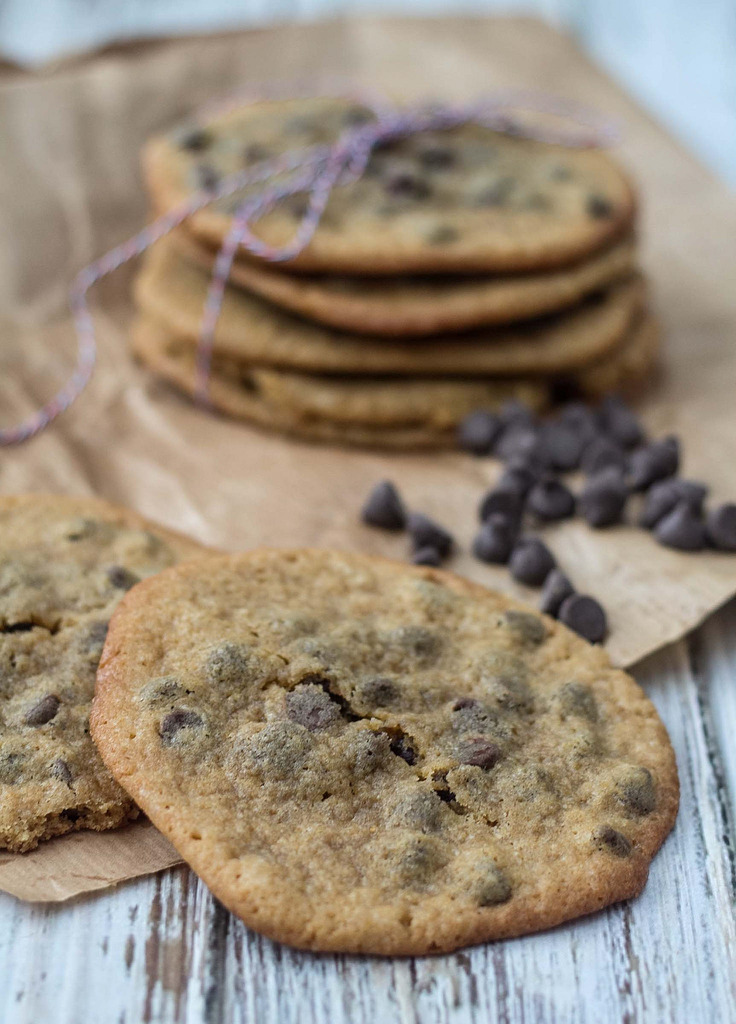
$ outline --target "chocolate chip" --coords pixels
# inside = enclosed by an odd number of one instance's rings
[[[497,121],[497,130],[501,131],[510,136],[515,137],[523,137],[526,133],[521,121],[514,117],[507,115],[501,115]]]
[[[360,702],[373,706],[388,706],[395,702],[399,694],[399,688],[393,679],[382,676],[373,676],[360,680],[355,686],[355,696]]]
[[[559,610],[558,617],[561,622],[591,643],[599,643],[605,638],[607,630],[607,622],[605,612],[599,603],[592,597],[580,594],[573,594],[564,600]]]
[[[366,124],[374,120],[374,115],[369,109],[357,106],[348,109],[343,116],[343,121],[346,125],[354,127]]]
[[[679,443],[675,437],[670,436],[660,441],[654,442],[633,452],[629,460],[630,488],[634,491],[644,491],[654,483],[673,476],[678,472],[680,458]]]
[[[550,180],[561,182],[570,180],[573,176],[570,168],[565,165],[554,165],[551,169],[549,173]]]
[[[525,497],[540,475],[538,469],[526,459],[517,457],[509,461],[497,481],[496,487],[500,489],[509,489],[516,490],[521,497]]]
[[[490,693],[494,696],[498,705],[505,711],[528,712],[533,709],[534,701],[532,692],[527,682],[522,676],[509,673],[504,673],[486,678],[486,684]],[[515,636],[525,644],[537,646],[540,641],[538,637],[532,640],[524,636],[522,632],[517,630]],[[542,639],[546,636],[545,632]]]
[[[566,403],[561,410],[559,417],[561,423],[572,429],[581,441],[585,444],[593,439],[598,434],[598,428],[595,413],[589,406],[582,402],[575,401]]]
[[[311,134],[318,130],[319,125],[316,119],[306,115],[297,115],[288,119],[284,125],[284,131],[289,134]]]
[[[99,654],[104,644],[109,626],[109,622],[100,620],[91,623],[84,638],[84,646],[87,651],[91,653]]]
[[[331,688],[332,682],[328,676],[320,672],[309,672],[301,678],[299,686],[313,686],[322,689],[337,706],[346,719],[353,721],[358,720],[360,716],[353,714],[347,699],[337,692],[333,692]]]
[[[398,198],[420,201],[428,198],[431,192],[430,184],[422,178],[408,171],[396,171],[388,176],[384,184],[384,188],[389,194]]]
[[[620,832],[609,826],[603,826],[594,833],[593,838],[594,842],[599,846],[606,849],[610,852],[619,857],[626,857],[630,855],[632,850],[632,844],[630,840]]]
[[[609,395],[604,398],[599,411],[599,422],[604,433],[608,435],[625,448],[632,448],[642,443],[644,439],[644,431],[636,416],[620,397],[613,395]]]
[[[497,415],[485,410],[476,410],[464,418],[460,425],[458,432],[458,443],[461,448],[476,455],[486,455],[490,453],[501,428],[500,421]]]
[[[260,162],[269,159],[273,154],[269,149],[263,145],[258,143],[249,143],[245,148],[243,152],[244,161],[248,164]]]
[[[425,884],[430,877],[446,862],[446,858],[434,838],[421,834],[407,836],[401,836],[395,849],[390,851],[390,860],[394,863],[399,878],[404,885],[412,885]]]
[[[46,724],[55,718],[61,705],[60,699],[54,694],[46,694],[39,702],[26,712],[24,717],[24,721],[27,725],[36,727]]]
[[[650,771],[643,767],[631,767],[626,774],[617,781],[614,794],[616,799],[631,815],[644,816],[652,812],[656,805],[656,797],[654,781]]]
[[[376,157],[383,158],[387,156],[393,156],[401,151],[402,147],[405,147],[405,141],[397,137],[389,137],[384,139],[379,139],[372,152],[372,157]]]
[[[546,212],[552,208],[552,202],[550,197],[538,192],[530,195],[526,198],[523,204],[523,208],[540,212]]]
[[[313,743],[310,733],[302,726],[290,721],[271,722],[258,733],[247,741],[245,750],[255,766],[267,776],[283,779],[298,774],[306,762]]]
[[[489,769],[495,766],[502,756],[502,751],[499,746],[481,737],[469,739],[463,742],[458,749],[457,756],[460,764],[475,766],[485,769]]]
[[[505,401],[502,405],[499,411],[499,418],[503,427],[517,426],[521,425],[531,427],[536,426],[536,417],[530,408],[524,403],[517,399],[513,398]]]
[[[572,427],[562,422],[553,422],[543,425],[540,440],[540,452],[542,460],[552,469],[561,472],[567,472],[578,468],[586,440]]]
[[[208,652],[204,667],[204,673],[208,682],[216,687],[237,687],[250,680],[253,674],[254,665],[250,651],[246,645],[227,641],[217,645]]]
[[[544,583],[539,606],[541,611],[555,618],[563,601],[574,593],[574,589],[569,579],[558,569],[553,569],[548,575]]]
[[[407,527],[413,542],[415,550],[427,546],[435,548],[443,558],[448,557],[453,545],[453,538],[451,534],[428,517],[422,513],[412,512],[407,519]]]
[[[300,684],[293,690],[286,694],[285,701],[286,712],[288,718],[312,732],[323,730],[341,719],[341,714],[339,706],[322,686],[317,684]]]
[[[212,166],[205,164],[198,164],[194,169],[196,188],[212,193],[217,187],[220,179],[217,170]]]
[[[203,128],[196,127],[187,130],[177,137],[177,144],[181,149],[193,152],[199,152],[205,149],[210,145],[212,138],[210,132]]]
[[[518,531],[516,522],[501,514],[492,514],[485,521],[473,541],[472,550],[475,557],[484,562],[494,564],[507,564]]]
[[[149,703],[169,704],[186,693],[176,676],[170,676],[157,677],[151,680],[143,686],[139,692],[139,699]]]
[[[647,492],[645,501],[639,520],[639,525],[647,529],[651,529],[679,503],[684,502],[691,506],[694,511],[701,512],[708,488],[696,482],[671,478],[652,485]]]
[[[21,777],[25,758],[23,754],[16,752],[9,752],[11,753],[0,754],[0,783],[10,785],[15,784]]]
[[[466,697],[462,697],[453,702],[452,710],[455,712],[464,710],[470,708],[474,709],[480,707],[481,703],[476,698]]]
[[[486,733],[497,734],[499,726],[499,712],[488,705],[474,698],[464,697],[455,701],[452,706],[451,725],[453,730],[459,734],[472,733]]]
[[[409,652],[422,661],[427,662],[435,660],[441,650],[442,642],[439,635],[426,627],[418,625],[405,625],[392,630],[388,636],[389,644],[394,644]]]
[[[51,773],[56,779],[70,787],[72,786],[73,777],[69,766],[65,760],[61,759],[56,759],[51,765]]]
[[[482,498],[478,512],[480,521],[485,522],[493,515],[501,515],[511,522],[517,522],[521,516],[524,505],[524,497],[519,485],[506,483],[502,486],[496,486],[490,489]]]
[[[434,789],[411,792],[407,794],[400,799],[389,814],[388,819],[389,824],[419,830],[425,832],[437,831],[442,824],[443,807],[442,803]]]
[[[361,511],[361,517],[364,523],[386,530],[402,530],[406,524],[406,514],[404,506],[396,487],[391,481],[385,480],[377,484],[370,493]]]
[[[588,197],[586,208],[590,217],[594,219],[606,219],[612,216],[614,208],[611,202],[606,198],[600,195],[593,194]]]
[[[610,467],[622,470],[626,467],[626,457],[623,449],[617,442],[608,437],[599,435],[591,440],[584,449],[581,460],[581,469],[588,475],[592,475]]]
[[[430,230],[426,235],[426,241],[432,245],[442,245],[449,244],[456,241],[459,237],[459,231],[454,227],[450,225],[437,225]]]
[[[736,503],[725,503],[710,511],[707,518],[706,527],[707,537],[711,545],[717,549],[731,552],[736,551]]]
[[[549,549],[540,539],[531,537],[524,537],[517,542],[512,551],[509,562],[510,571],[514,579],[531,586],[541,586],[549,573],[555,566],[555,560]]]
[[[109,581],[115,588],[128,591],[140,581],[140,577],[122,566],[118,565],[113,565],[106,570],[106,574]]]
[[[500,904],[508,901],[512,894],[511,886],[503,872],[490,860],[483,860],[477,865],[475,871],[476,879],[473,889],[476,901],[481,906],[490,906]]]
[[[416,764],[417,757],[416,752],[409,739],[401,731],[396,735],[392,736],[389,732],[390,749],[395,755],[403,759],[407,764],[412,765]]]
[[[572,493],[565,484],[553,477],[549,476],[543,478],[533,486],[527,498],[527,508],[539,518],[546,521],[553,521],[567,518],[573,515],[575,508],[575,499]]]
[[[94,536],[98,531],[100,524],[93,520],[82,518],[76,518],[71,523],[66,534],[66,539],[72,542],[77,542]]]
[[[568,682],[561,687],[558,694],[561,709],[564,715],[573,715],[584,718],[592,722],[598,721],[598,706],[592,692],[588,686],[577,682]]]
[[[177,709],[167,714],[160,722],[159,733],[164,746],[171,746],[180,742],[203,728],[204,724],[202,717],[194,711],[182,709]]]
[[[656,524],[654,532],[658,541],[664,546],[684,551],[699,551],[705,547],[706,539],[706,531],[705,524],[700,513],[696,511],[686,502],[681,501]]]
[[[703,505],[708,493],[709,488],[700,482],[682,479],[673,479],[671,481],[673,488],[679,499],[685,502],[692,508],[697,511],[702,511]]]
[[[434,547],[427,545],[414,550],[411,557],[412,564],[433,567],[439,567],[442,563],[442,557],[439,551]]]
[[[494,446],[494,454],[502,461],[507,462],[513,459],[521,458],[529,460],[533,463],[539,460],[541,452],[541,444],[538,432],[535,427],[518,424],[512,424],[503,431]]]
[[[516,183],[514,179],[510,177],[505,177],[500,179],[495,183],[484,188],[475,195],[472,201],[474,205],[481,207],[495,207],[504,206],[510,198],[515,188]]]
[[[546,639],[547,633],[545,626],[541,618],[536,614],[514,610],[510,610],[504,613],[504,618],[507,624],[514,634],[528,644],[535,646],[539,645]]]
[[[437,143],[433,143],[423,146],[420,150],[418,155],[420,163],[426,168],[432,170],[445,170],[455,165],[457,161],[457,154],[455,150],[448,146]]]
[[[608,527],[621,521],[628,497],[628,490],[621,474],[616,468],[610,467],[589,478],[578,498],[578,510],[589,525],[596,528]]]

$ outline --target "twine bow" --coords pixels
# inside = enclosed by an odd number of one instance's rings
[[[263,261],[288,262],[306,249],[320,222],[333,190],[362,177],[374,148],[392,140],[431,130],[447,130],[473,122],[497,131],[573,148],[613,145],[619,135],[613,125],[589,109],[549,96],[516,91],[497,93],[465,105],[425,104],[400,109],[371,94],[341,94],[371,110],[375,120],[346,128],[332,145],[321,144],[290,151],[225,177],[212,188],[196,190],[188,200],[145,226],[142,230],[81,270],[70,288],[70,303],[78,340],[77,363],[69,379],[51,400],[21,423],[0,430],[0,446],[16,445],[37,435],[67,409],[84,390],[93,374],[96,358],[96,339],[87,297],[93,285],[140,254],[200,210],[247,187],[262,185],[242,202],[233,215],[231,226],[216,258],[201,321],[196,360],[196,400],[208,406],[209,379],[215,332],[231,267],[240,246]],[[307,208],[290,241],[282,247],[270,246],[254,234],[250,227],[288,196],[307,193]],[[559,120],[560,124],[528,121],[529,114]],[[223,109],[209,105],[205,112],[207,117]]]

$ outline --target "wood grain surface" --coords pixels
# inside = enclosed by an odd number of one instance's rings
[[[682,811],[640,899],[548,933],[439,958],[388,960],[300,954],[257,937],[228,915],[184,867],[63,905],[39,907],[0,896],[0,1020],[9,1024],[179,1021],[317,1024],[417,1022],[574,1022],[729,1022],[736,1019],[735,861],[736,608],[731,605],[689,637],[639,665],[635,673],[657,705],[675,744],[682,784]],[[0,408],[8,421],[40,402],[67,368],[73,344],[64,303],[71,272],[128,234],[144,214],[136,163],[138,140],[217,91],[270,75],[302,76],[317,67],[369,76],[391,88],[459,95],[500,84],[531,85],[579,97],[627,120],[626,155],[642,182],[647,200],[643,240],[663,316],[679,370],[646,405],[647,419],[659,429],[678,421],[698,449],[697,471],[723,492],[734,466],[734,417],[721,416],[716,437],[706,436],[698,410],[733,393],[723,342],[736,338],[736,207],[726,191],[582,59],[570,43],[534,22],[469,20],[336,23],[145,47],[32,81],[9,80],[0,87],[0,330]],[[352,525],[364,489],[386,468],[383,456],[344,456],[336,479],[333,453],[263,438],[235,424],[205,416],[131,368],[124,347],[129,276],[125,272],[98,292],[101,363],[93,388],[41,439],[0,455],[0,491],[40,489],[101,494],[216,544],[238,547],[260,540],[289,544],[305,539],[387,551],[383,541]],[[457,456],[394,458],[391,468],[413,499],[448,519],[467,514],[467,494],[481,490],[489,469],[468,459],[465,484],[453,483]],[[685,611],[699,601],[698,562],[684,560],[668,581]],[[667,589],[660,603],[640,608],[625,632],[668,620]],[[592,545],[588,578],[606,591],[606,569]],[[273,486],[268,504],[263,499],[264,480]]]

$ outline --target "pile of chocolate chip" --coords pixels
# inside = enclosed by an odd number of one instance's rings
[[[653,533],[660,545],[691,553],[708,547],[736,553],[736,503],[728,502],[705,511],[706,485],[678,477],[681,445],[675,436],[650,441],[632,410],[617,396],[608,396],[596,410],[578,400],[562,406],[553,416],[542,421],[520,402],[508,402],[497,414],[481,409],[469,415],[459,427],[459,447],[477,456],[493,456],[504,463],[504,470],[494,487],[483,496],[479,508],[480,528],[471,545],[475,558],[488,563],[507,564],[513,578],[527,585],[542,587],[540,608],[594,643],[604,640],[607,630],[605,611],[593,597],[577,593],[569,579],[558,568],[553,554],[541,539],[524,531],[525,525],[539,525],[580,515],[594,529],[610,527],[623,521],[632,495],[642,495],[637,524]],[[453,535],[420,512],[407,512],[395,485],[384,480],[372,490],[361,511],[366,524],[389,530],[408,530],[413,543],[413,563],[437,567],[452,552]],[[585,475],[577,495],[561,477],[577,470]]]

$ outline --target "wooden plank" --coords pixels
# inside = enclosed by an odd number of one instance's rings
[[[731,602],[720,614],[709,619],[699,631],[692,636],[689,645],[692,671],[698,682],[698,696],[706,732],[707,753],[711,761],[718,784],[717,795],[725,831],[736,835],[736,707],[736,602]],[[736,892],[736,857],[734,857],[733,884]]]

